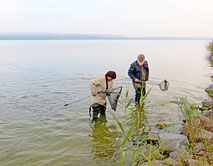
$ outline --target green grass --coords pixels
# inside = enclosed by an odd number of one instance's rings
[[[212,56],[213,54],[213,41],[209,42],[209,43],[207,47],[209,50]]]
[[[144,130],[146,126],[146,119],[144,107],[144,102],[151,90],[151,88],[145,96],[141,96],[140,103],[136,106],[132,107],[134,101],[133,97],[129,97],[129,93],[128,89],[125,95],[121,97],[123,101],[118,101],[122,104],[125,111],[125,115],[124,120],[120,121],[116,117],[114,113],[109,110],[109,111],[115,119],[118,125],[122,132],[123,136],[122,142],[120,147],[121,151],[120,162],[120,166],[127,165],[125,162],[126,155],[125,153],[126,149],[133,151],[131,164],[132,166],[139,165],[145,162],[149,165],[151,165],[151,161],[156,160],[160,160],[162,161],[168,157],[168,156],[164,154],[164,150],[163,146],[158,143],[152,145],[152,141],[150,142],[148,135]],[[199,161],[201,159],[196,157],[192,152],[194,146],[196,142],[195,138],[196,132],[195,125],[194,127],[195,121],[201,114],[197,107],[195,107],[195,104],[191,104],[186,97],[178,97],[171,103],[177,104],[184,118],[186,123],[188,123],[188,127],[189,139],[190,144],[187,150],[193,157]],[[205,143],[207,152],[212,152],[211,145],[207,140]],[[155,127],[161,128],[170,127],[172,124],[159,124]],[[204,155],[204,159],[206,163],[210,163],[209,155]],[[184,161],[177,161],[179,165],[184,165]],[[128,141],[130,144],[126,145]]]

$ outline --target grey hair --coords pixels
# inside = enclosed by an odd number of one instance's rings
[[[138,56],[138,60],[140,58],[145,59],[145,58],[144,54],[139,54]]]

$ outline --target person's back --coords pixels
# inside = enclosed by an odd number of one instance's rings
[[[109,71],[105,74],[101,74],[101,75],[96,77],[96,78],[91,80],[90,85],[90,90],[92,94],[92,105],[90,107],[90,112],[93,111],[93,119],[98,117],[98,113],[105,114],[106,106],[106,96],[104,92],[109,89],[112,89],[113,87],[113,79],[116,79],[116,73],[113,71]]]

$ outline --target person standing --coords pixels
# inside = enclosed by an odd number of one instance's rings
[[[128,69],[128,74],[131,79],[132,80],[135,91],[135,103],[138,104],[140,100],[141,94],[141,90],[143,94],[143,97],[146,93],[146,81],[148,81],[149,77],[149,70],[148,63],[145,59],[145,58],[144,54],[139,54],[136,61],[133,62],[130,66],[129,71]]]
[[[106,74],[102,74],[91,80],[90,85],[90,90],[92,94],[92,104],[89,109],[91,114],[91,110],[93,113],[93,120],[98,118],[98,115],[105,115],[106,105],[106,96],[104,92],[113,88],[113,80],[116,79],[116,72],[112,71],[108,71]]]

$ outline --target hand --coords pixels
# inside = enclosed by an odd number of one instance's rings
[[[103,93],[107,90],[102,90],[101,93]]]
[[[136,78],[135,77],[134,82],[138,83],[136,82],[140,82],[140,80]]]

